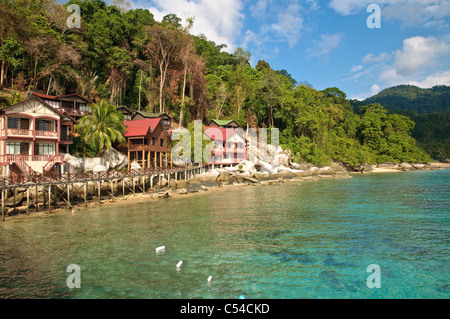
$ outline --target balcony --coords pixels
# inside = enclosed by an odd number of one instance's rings
[[[4,129],[0,131],[0,136],[19,137],[33,137],[33,132],[32,130],[22,129],[11,129],[7,128],[9,129]]]
[[[37,130],[35,131],[35,135],[36,137],[45,138],[58,138],[58,132],[50,131],[42,131]]]
[[[1,155],[0,158],[0,162],[3,165],[11,163],[14,163],[22,161],[29,162],[37,162],[35,161],[47,162],[51,160],[51,158],[54,162],[61,163],[63,162],[64,155],[19,155],[9,154],[7,155]]]

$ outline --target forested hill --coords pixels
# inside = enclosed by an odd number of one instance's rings
[[[396,110],[400,110],[413,112],[419,114],[431,113],[436,112],[441,112],[445,113],[450,111],[450,86],[441,85],[428,89],[423,89],[416,86],[408,85],[401,85],[389,88],[388,88],[369,98],[363,101],[362,104],[367,105],[373,103],[378,103],[389,109]]]
[[[332,160],[342,162],[351,166],[366,163],[399,162],[426,162],[431,160],[430,156],[418,146],[410,133],[415,124],[409,117],[390,113],[378,103],[362,106],[356,114],[345,93],[334,87],[319,91],[306,82],[299,83],[285,70],[275,70],[265,61],[258,61],[254,67],[250,65],[251,53],[239,48],[232,53],[226,52],[223,44],[217,44],[201,35],[195,36],[190,33],[196,17],[182,19],[170,13],[157,22],[150,10],[134,9],[124,0],[112,0],[110,6],[102,0],[71,0],[63,6],[55,0],[0,0],[0,108],[17,103],[30,91],[58,95],[78,93],[89,98],[98,105],[126,106],[135,110],[169,113],[178,125],[189,126],[196,119],[206,122],[212,119],[233,119],[244,127],[275,128],[280,129],[280,144],[284,149],[290,148],[295,162],[308,162],[318,165],[330,165]],[[70,4],[81,9],[79,28],[66,23],[73,15],[66,10]],[[86,149],[95,148],[95,143],[87,143]]]

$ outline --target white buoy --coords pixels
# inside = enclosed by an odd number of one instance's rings
[[[176,266],[176,267],[178,270],[181,266],[183,262],[181,261],[179,261]]]
[[[212,276],[209,276],[207,280],[209,284],[210,281],[211,283],[212,277]]]
[[[156,252],[161,252],[165,251],[165,246],[161,246],[156,248]]]

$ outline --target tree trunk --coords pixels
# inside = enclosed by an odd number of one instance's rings
[[[5,76],[4,71],[5,66],[5,62],[3,59],[1,64],[0,79],[0,90],[4,89],[3,88],[4,76]]]
[[[142,110],[141,109],[141,92],[142,76],[142,70],[140,70],[141,72],[140,80],[139,89],[139,98],[138,107],[138,111]]]
[[[185,93],[187,78],[187,66],[185,66],[184,73],[184,79],[182,91],[182,99],[181,104],[180,115],[179,126],[182,127],[183,125],[183,112],[185,101]]]

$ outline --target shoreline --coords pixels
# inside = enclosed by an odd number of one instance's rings
[[[275,186],[285,183],[299,183],[309,181],[317,181],[322,179],[343,178],[353,178],[353,175],[360,175],[362,172],[350,172],[337,169],[316,169],[314,170],[303,171],[296,174],[288,171],[281,173],[271,175],[259,174],[257,182],[251,182],[244,177],[240,181],[231,183],[218,181],[219,177],[215,179],[201,174],[186,182],[181,181],[186,188],[180,188],[167,186],[142,193],[128,194],[95,202],[93,201],[87,204],[74,204],[72,208],[55,207],[51,212],[45,211],[37,212],[33,212],[27,215],[23,213],[5,216],[5,222],[19,222],[25,219],[32,218],[39,218],[48,217],[57,214],[68,213],[73,215],[92,208],[103,206],[107,207],[111,205],[125,205],[129,203],[139,203],[151,200],[167,200],[171,198],[184,198],[196,195],[214,193],[247,186],[257,187],[266,186]],[[368,171],[362,173],[364,174],[393,173],[416,171],[442,170],[450,167],[450,163],[443,163],[444,165],[435,164],[423,169],[402,170],[394,167],[375,167]],[[189,192],[185,189],[190,188]]]

